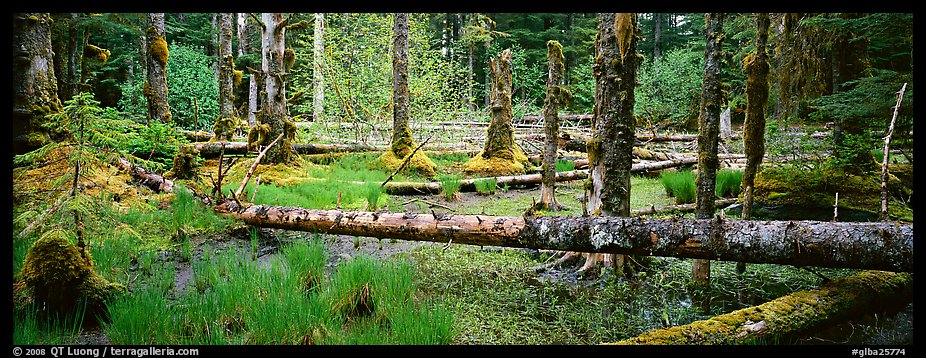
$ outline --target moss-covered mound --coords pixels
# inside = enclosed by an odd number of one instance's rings
[[[21,271],[21,276],[25,287],[31,291],[33,299],[38,307],[45,307],[51,312],[73,311],[81,302],[86,302],[87,312],[98,313],[103,312],[105,301],[126,291],[124,285],[112,283],[93,271],[93,262],[88,253],[82,254],[76,246],[70,243],[62,231],[53,231],[34,243],[26,255]]]
[[[793,206],[811,208],[833,208],[838,193],[838,207],[876,213],[880,211],[880,172],[869,172],[862,175],[855,175],[833,168],[824,167],[807,170],[790,166],[768,167],[757,174],[753,193],[754,201],[768,205]],[[889,206],[889,212],[893,217],[912,218],[912,208],[893,202]],[[894,182],[898,188],[901,181],[895,177],[889,183]]]
[[[484,155],[485,151],[481,151],[463,165],[464,173],[468,175],[487,176],[502,176],[524,174],[530,166],[528,158],[522,150],[516,145],[513,147],[511,156],[500,155],[487,158]]]
[[[194,146],[190,145],[182,147],[175,155],[171,171],[165,174],[168,177],[178,179],[194,179],[197,175],[199,153]]]
[[[421,151],[416,151],[411,157],[403,170],[416,170],[420,174],[427,177],[432,177],[436,175],[437,167],[435,163]],[[377,159],[384,164],[388,169],[397,170],[407,158],[400,158],[391,150],[387,150]]]
[[[227,117],[219,117],[216,121],[213,127],[214,137],[208,141],[210,142],[225,141],[229,141],[233,139],[235,132],[238,127],[239,120],[237,118]]]

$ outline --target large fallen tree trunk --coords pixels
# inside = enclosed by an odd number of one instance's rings
[[[766,221],[698,219],[657,219],[640,217],[576,216],[535,217],[405,213],[309,210],[301,208],[257,205],[238,210],[236,203],[227,201],[216,207],[216,211],[256,226],[300,231],[408,240],[568,251],[674,257],[761,263],[913,272],[913,224],[874,222]]]
[[[439,182],[389,182],[384,186],[387,194],[398,195],[436,194],[441,192],[443,185]],[[688,157],[674,160],[633,164],[630,171],[635,173],[652,171],[698,163],[696,157]],[[494,177],[497,185],[522,186],[532,186],[540,184],[542,177],[540,173],[512,176],[502,176]],[[570,171],[556,172],[555,182],[560,182],[584,179],[588,177],[588,170],[574,170]],[[461,179],[460,192],[471,192],[476,191],[475,183],[486,178]],[[577,167],[581,164],[587,166],[588,160],[576,160]]]
[[[708,344],[717,345],[754,343],[758,338],[773,341],[778,338],[796,334],[849,318],[860,313],[872,313],[884,308],[901,306],[912,301],[913,275],[909,273],[898,273],[878,271],[864,271],[855,275],[835,280],[817,289],[797,292],[757,306],[747,308],[685,325],[647,332],[636,337],[615,343],[626,345],[697,345]]]

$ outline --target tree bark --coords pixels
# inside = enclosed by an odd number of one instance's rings
[[[288,71],[284,58],[286,50],[285,45],[285,35],[287,22],[284,18],[282,13],[262,13],[262,23],[261,82],[264,88],[260,89],[261,115],[257,122],[269,125],[269,132],[263,136],[263,142],[257,144],[266,145],[280,134],[286,132],[278,144],[272,147],[266,156],[266,163],[284,163],[289,162],[294,154],[291,143],[295,138],[296,127],[289,118],[287,103],[285,83]]]
[[[219,96],[218,100],[219,108],[219,118],[235,118],[237,124],[237,116],[234,104],[235,99],[234,92],[234,73],[235,67],[232,52],[232,39],[234,27],[232,13],[221,13],[219,23],[219,64],[218,68],[219,84]],[[231,139],[229,138],[220,138],[223,139]]]
[[[50,138],[47,130],[42,128],[42,124],[46,122],[45,115],[60,112],[62,108],[58,95],[57,81],[55,76],[51,40],[51,29],[52,19],[48,13],[18,13],[13,15],[13,111],[12,122],[14,141],[13,149],[15,154],[25,153],[45,145]]]
[[[697,191],[695,216],[699,219],[710,219],[714,213],[715,185],[717,171],[719,164],[717,149],[719,138],[719,119],[722,93],[721,74],[722,48],[721,43],[723,38],[722,29],[723,13],[705,13],[705,27],[705,61],[704,78],[699,119],[698,148],[698,174],[696,180]],[[710,282],[710,263],[706,260],[693,260],[692,265],[692,271],[693,279],[704,282]]]
[[[172,192],[173,186],[173,182],[155,173],[146,171],[144,168],[136,166],[124,158],[119,158],[117,162],[119,167],[130,172],[134,178],[138,179],[142,185],[144,185],[156,192],[165,192],[169,193]]]
[[[748,57],[745,61],[744,69],[747,75],[746,88],[747,105],[743,133],[744,150],[747,157],[747,162],[743,172],[743,177],[741,183],[741,191],[745,192],[747,188],[754,186],[754,179],[763,160],[765,149],[764,137],[765,127],[765,110],[768,105],[769,84],[768,79],[769,66],[766,48],[768,39],[768,33],[770,22],[768,13],[756,13],[756,20],[757,31],[755,40],[756,48],[756,53]],[[744,203],[744,207],[752,204]]]
[[[393,128],[391,149],[396,158],[403,158],[408,155],[415,146],[408,123],[409,118],[408,63],[408,13],[396,13],[394,18],[393,45]]]
[[[891,121],[884,140],[884,154],[882,163],[881,180],[881,190],[880,194],[881,198],[881,207],[880,216],[881,220],[885,221],[889,220],[888,209],[888,181],[889,177],[888,164],[890,143],[894,130],[894,125],[896,121],[903,98],[907,83],[904,83],[902,87],[898,92],[898,96]]]
[[[595,79],[594,115],[592,119],[592,137],[587,143],[589,158],[590,178],[586,187],[588,191],[588,211],[595,216],[630,216],[630,180],[636,120],[633,113],[636,70],[640,60],[637,50],[637,16],[631,13],[599,13],[598,33],[595,44],[595,62],[592,68]],[[589,256],[580,271],[583,271],[603,258],[607,264],[608,258]],[[614,262],[622,271],[625,257],[616,255]]]
[[[82,37],[81,32],[76,23],[81,14],[72,12],[70,21],[68,25],[67,58],[67,78],[64,82],[65,88],[64,94],[61,98],[65,100],[69,99],[79,93],[79,84],[77,80],[78,76],[78,64],[82,62],[82,57],[83,52],[81,47],[82,43]]]
[[[864,271],[857,274],[832,281],[817,289],[796,292],[762,304],[685,325],[647,332],[633,338],[617,342],[622,345],[717,345],[754,344],[756,339],[769,339],[804,332],[863,313],[875,312],[888,307],[901,307],[913,300],[913,274],[878,271]]]
[[[325,90],[324,86],[325,82],[323,72],[325,51],[324,44],[324,32],[325,28],[324,13],[315,13],[315,19],[313,41],[313,78],[312,85],[314,90],[313,109],[313,121],[324,121],[324,96]]]
[[[170,122],[172,118],[168,102],[167,71],[167,64],[169,55],[164,26],[164,13],[149,13],[147,17],[146,36],[147,81],[144,93],[148,103],[148,120],[166,123]]]
[[[548,66],[547,91],[544,106],[544,143],[540,207],[556,211],[562,206],[556,201],[555,192],[556,164],[559,140],[559,120],[558,109],[563,95],[560,87],[563,81],[564,71],[564,58],[561,44],[553,39],[547,42],[548,54]]]
[[[237,13],[237,22],[236,20],[237,27],[238,49],[237,54],[239,57],[244,55],[250,52],[249,40],[247,28],[248,20],[248,15],[245,13]]]
[[[719,220],[711,219],[664,219],[610,216],[544,216],[534,217],[341,211],[337,210],[312,210],[300,208],[257,205],[239,210],[235,203],[227,201],[215,207],[216,211],[255,226],[299,231],[420,241],[447,242],[462,244],[601,253],[610,253],[736,261],[758,263],[913,272],[913,224],[872,222],[770,221]]]

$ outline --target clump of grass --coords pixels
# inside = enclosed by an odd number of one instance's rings
[[[487,178],[481,178],[474,181],[474,184],[477,192],[484,195],[490,195],[495,193],[497,189],[497,179],[494,177],[489,177]]]
[[[189,190],[181,186],[177,186],[174,190],[170,208],[171,213],[170,222],[170,228],[174,233],[183,229],[203,229],[212,231],[216,231],[220,230],[229,224],[231,220],[223,216],[218,215],[213,211],[201,205]]]
[[[556,162],[555,167],[555,171],[558,172],[572,171],[575,167],[575,162],[570,160],[566,160],[558,159]]]
[[[683,170],[681,171],[661,171],[660,178],[667,195],[671,197],[675,197],[676,204],[694,203],[696,194],[695,175],[689,170]]]
[[[380,206],[379,202],[384,190],[382,185],[378,183],[369,183],[365,185],[365,189],[367,206],[368,210],[373,211],[378,210]]]
[[[438,176],[438,181],[441,183],[442,187],[441,195],[450,202],[455,199],[457,193],[462,185],[461,180],[462,176],[458,174],[442,174]]]
[[[289,245],[283,249],[283,257],[285,262],[289,269],[296,273],[300,282],[306,290],[306,292],[311,292],[320,286],[324,278],[325,268],[328,258],[324,244],[317,234],[309,241],[297,241]]]
[[[739,193],[743,175],[743,171],[739,170],[733,170],[725,169],[717,172],[715,186],[715,192],[718,197],[736,197]]]

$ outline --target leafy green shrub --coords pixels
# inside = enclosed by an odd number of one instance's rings
[[[635,114],[655,124],[666,122],[679,126],[697,117],[703,77],[703,52],[692,48],[679,48],[670,51],[661,56],[658,61],[648,61],[641,65],[638,74],[638,81],[640,85],[635,88]]]
[[[743,172],[740,170],[721,170],[717,172],[715,186],[715,192],[718,197],[735,197],[739,195]]]
[[[695,175],[689,170],[684,170],[682,171],[663,171],[660,175],[662,183],[667,195],[676,199],[676,204],[694,203],[696,194]]]
[[[481,194],[486,195],[494,194],[497,188],[497,179],[494,177],[490,177],[488,178],[481,178],[474,181],[474,184],[477,192]]]
[[[442,189],[441,194],[445,199],[450,200],[454,199],[462,184],[461,181],[461,175],[457,174],[442,174],[438,176],[438,180],[441,184]]]

